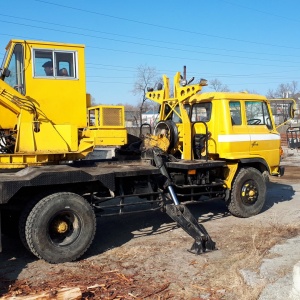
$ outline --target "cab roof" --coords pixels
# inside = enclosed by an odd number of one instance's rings
[[[81,44],[76,44],[57,42],[44,41],[30,40],[12,39],[11,39],[7,45],[6,48],[6,50],[10,47],[12,43],[16,44],[17,43],[34,45],[38,45],[49,46],[53,48],[54,46],[67,47],[85,48],[85,45]]]
[[[204,92],[206,93],[196,94],[189,99],[189,102],[201,101],[222,100],[228,99],[229,100],[268,100],[265,96],[257,94],[252,94],[244,92]]]

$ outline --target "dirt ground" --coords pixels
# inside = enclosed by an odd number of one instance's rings
[[[194,241],[166,215],[160,212],[140,214],[115,218],[103,218],[98,220],[96,237],[90,249],[80,261],[54,265],[38,260],[26,251],[18,240],[3,237],[3,251],[0,255],[0,296],[18,296],[14,299],[27,295],[38,294],[42,291],[50,291],[54,299],[58,290],[67,287],[79,287],[82,295],[79,299],[194,299],[244,299],[248,300],[258,299],[262,291],[273,279],[266,274],[262,275],[260,268],[263,261],[275,256],[270,250],[274,245],[283,243],[288,239],[299,236],[300,228],[300,209],[298,204],[300,192],[300,160],[295,159],[297,152],[294,157],[287,157],[285,161],[286,173],[282,178],[272,178],[268,186],[267,201],[261,214],[247,219],[235,218],[229,214],[223,202],[210,202],[189,206],[193,213],[205,227],[217,245],[218,250],[197,256],[187,251]],[[300,254],[282,266],[276,276],[284,276],[300,258]],[[254,280],[246,274],[259,274],[259,280]]]

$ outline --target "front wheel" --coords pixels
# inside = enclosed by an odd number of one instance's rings
[[[264,205],[266,196],[266,183],[261,173],[257,169],[249,167],[240,169],[233,183],[232,188],[230,199],[228,204],[228,208],[232,215],[245,218],[256,215],[260,212]]]
[[[26,241],[29,248],[34,255],[50,263],[60,263],[74,261],[84,254],[92,242],[95,234],[96,226],[96,221],[94,212],[90,204],[82,197],[76,194],[67,192],[60,192],[48,196],[39,201],[31,210],[26,221],[25,230]]]

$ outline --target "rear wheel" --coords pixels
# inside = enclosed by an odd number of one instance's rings
[[[263,207],[265,202],[266,192],[266,184],[261,173],[257,169],[249,167],[251,168],[241,168],[233,182],[230,200],[228,206],[229,211],[235,216],[244,218],[248,217],[253,216],[259,213]]]
[[[50,263],[59,263],[73,261],[77,259],[84,254],[92,242],[95,234],[96,226],[96,221],[94,212],[90,204],[82,197],[74,193],[60,192],[48,196],[39,201],[32,209],[27,218],[25,228],[26,241],[29,248],[34,255]]]

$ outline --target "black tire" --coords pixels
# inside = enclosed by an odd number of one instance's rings
[[[40,198],[35,198],[26,205],[23,210],[20,216],[18,228],[19,234],[20,239],[22,243],[27,250],[31,252],[26,239],[26,225],[27,219],[30,213],[33,208],[38,202],[38,201],[43,198],[40,195]]]
[[[231,214],[235,216],[245,218],[250,217],[256,215],[261,211],[263,207],[265,202],[266,192],[266,183],[261,173],[255,168],[250,167],[240,169],[233,183],[232,188],[230,199],[228,204],[228,208]]]
[[[32,209],[27,218],[25,228],[26,242],[31,252],[36,256],[50,263],[60,263],[73,261],[79,258],[86,252],[93,240],[96,229],[96,220],[94,212],[90,204],[82,197],[76,194],[67,192],[59,192],[48,196],[39,201]]]

